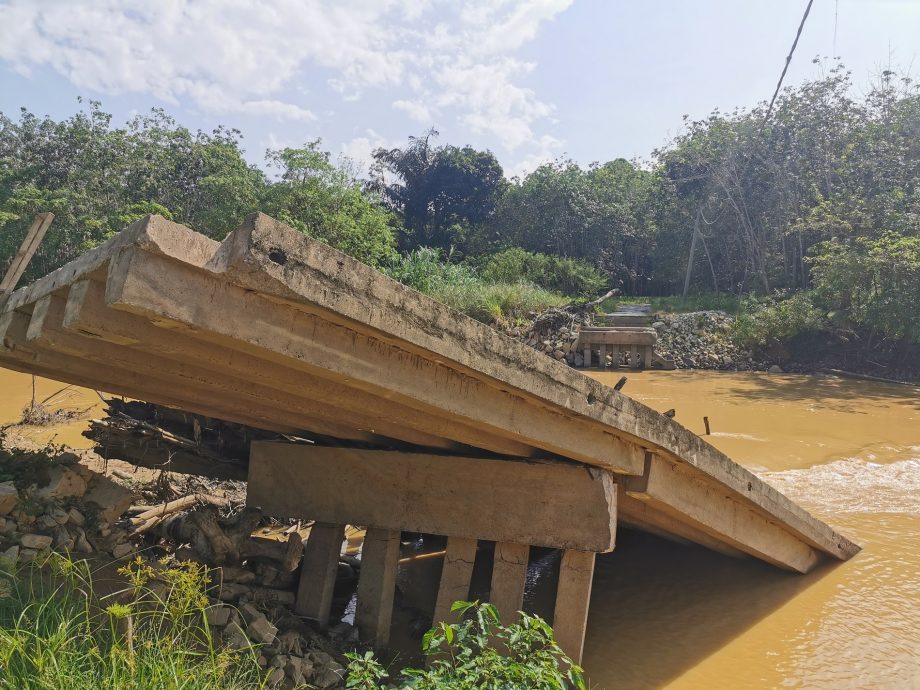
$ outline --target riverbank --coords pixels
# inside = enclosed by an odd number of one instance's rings
[[[856,359],[846,347],[824,340],[813,339],[807,342],[797,342],[768,352],[739,346],[733,333],[736,317],[721,310],[700,310],[680,313],[658,311],[652,315],[652,324],[659,337],[654,350],[664,358],[673,361],[677,369],[721,371],[765,371],[775,373],[827,374],[860,378],[873,377],[881,382],[920,383],[920,362],[909,361],[902,367],[891,367]],[[504,332],[552,358],[580,368],[581,363],[577,345],[579,327],[595,323],[597,314],[574,305],[564,308],[553,308],[539,314],[531,314],[529,323],[505,328]]]

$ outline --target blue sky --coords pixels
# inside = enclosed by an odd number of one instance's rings
[[[682,114],[700,118],[716,107],[749,106],[770,96],[807,0],[644,0],[265,0],[0,0],[0,110],[14,117],[20,107],[61,118],[77,110],[77,96],[99,99],[118,121],[160,105],[187,127],[209,129],[221,123],[241,130],[249,159],[261,163],[264,149],[322,138],[326,149],[364,162],[376,146],[394,146],[434,125],[441,133],[440,141],[493,149],[509,175],[528,171],[545,160],[564,155],[585,163],[621,157],[645,157],[680,131]],[[839,55],[853,72],[857,89],[865,89],[874,74],[890,65],[918,73],[920,46],[920,0],[816,0],[786,81],[792,85],[822,72],[813,57]]]

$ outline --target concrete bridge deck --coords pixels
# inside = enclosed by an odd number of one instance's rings
[[[493,482],[493,500],[509,503],[509,476],[538,474],[505,514],[508,524],[545,512],[545,535],[530,534],[528,543],[567,548],[558,597],[584,601],[584,554],[612,550],[617,522],[738,556],[751,556],[793,571],[807,572],[825,557],[846,560],[860,548],[673,420],[481,324],[264,215],[255,215],[220,243],[157,216],[144,218],[82,257],[0,301],[0,366],[275,431],[312,435],[318,446],[351,446],[360,457],[299,447],[292,455],[263,449],[250,465],[250,492],[256,487],[262,503],[335,525],[348,515],[310,513],[308,459],[313,471],[334,475],[343,462],[386,492],[389,480],[410,507],[403,515],[374,513],[369,553],[391,565],[393,533],[442,522],[414,520],[411,507],[425,487],[413,485],[414,468],[455,464],[459,473],[452,493],[461,517],[474,488]],[[449,563],[462,563],[470,539],[496,539],[496,573],[503,562],[514,584],[520,574],[520,529],[451,535],[458,557]],[[553,522],[566,519],[557,501],[543,500],[540,491],[576,505],[585,491],[602,516],[582,514],[586,535],[569,525],[554,531]],[[364,600],[378,602],[361,620],[373,619],[378,641],[387,588],[378,584]],[[332,530],[321,558],[321,535],[317,537],[310,568],[328,568]],[[586,465],[593,483],[582,490],[565,472]],[[492,584],[513,607],[519,593],[496,574]],[[322,616],[322,591],[311,600]],[[379,566],[385,583],[390,568]]]

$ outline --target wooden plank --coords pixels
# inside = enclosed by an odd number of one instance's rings
[[[562,463],[533,463],[523,461],[391,451],[305,446],[281,443],[254,442],[251,446],[247,503],[276,516],[313,519],[324,522],[369,525],[395,530],[604,552],[614,549],[616,526],[616,488],[610,473]]]
[[[315,523],[311,529],[304,553],[294,611],[300,615],[316,621],[321,629],[325,629],[328,624],[339,558],[344,537],[345,524]]]
[[[555,639],[565,653],[577,664],[581,664],[592,586],[595,557],[593,552],[567,550],[562,553],[553,621]]]
[[[780,524],[767,518],[752,508],[732,500],[725,492],[723,487],[704,481],[683,466],[651,454],[644,478],[625,478],[624,487],[628,495],[647,503],[654,512],[665,514],[704,532],[734,548],[786,569],[806,573],[818,563],[818,556],[812,548],[791,534]]]
[[[52,222],[55,216],[52,212],[38,213],[26,234],[20,247],[9,266],[4,278],[0,282],[0,297],[13,290],[33,257]]]
[[[380,649],[388,645],[389,639],[399,554],[399,532],[372,527],[367,529],[362,550],[361,569],[358,586],[355,622],[361,641]]]
[[[497,609],[502,621],[506,625],[517,620],[518,612],[522,609],[530,549],[529,545],[506,542],[496,542],[495,548],[489,600]]]
[[[452,536],[448,538],[446,553],[444,557],[437,598],[433,616],[433,626],[440,622],[455,622],[450,610],[454,601],[467,601],[469,596],[470,581],[476,556],[478,540]]]

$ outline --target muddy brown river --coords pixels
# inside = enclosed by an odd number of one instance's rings
[[[736,561],[693,547],[684,547],[622,531],[616,551],[597,560],[584,663],[594,683],[603,688],[667,688],[701,690],[715,688],[920,688],[920,388],[807,376],[700,372],[653,372],[630,374],[624,392],[661,411],[674,407],[677,421],[703,435],[703,416],[709,416],[712,432],[709,441],[864,547],[862,552],[847,563],[825,566],[806,576],[788,574],[754,561]],[[612,385],[622,374],[596,374],[596,378]]]
[[[920,688],[920,388],[807,376],[698,372],[625,372],[629,379],[624,392],[660,411],[676,408],[676,421],[703,435],[703,416],[709,416],[712,432],[709,441],[864,547],[862,552],[846,564],[827,564],[806,576],[786,573],[755,561],[736,561],[696,547],[679,545],[622,529],[615,552],[598,557],[584,659],[593,687],[611,690],[650,688],[705,690],[716,688]],[[0,369],[0,423],[15,420],[31,396],[31,378]],[[18,430],[34,439],[88,445],[79,434],[86,422],[74,422],[57,429]],[[95,393],[79,389],[62,394],[64,407],[79,408],[98,403]],[[533,570],[528,597],[540,607],[540,569]],[[63,385],[39,379],[38,399],[58,391]],[[612,385],[622,373],[595,374]]]

